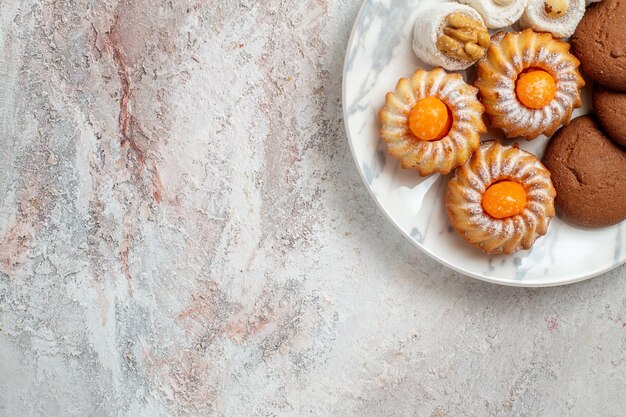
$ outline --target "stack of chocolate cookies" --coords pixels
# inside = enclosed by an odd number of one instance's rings
[[[549,143],[543,161],[552,174],[552,180],[557,192],[556,203],[559,210],[574,223],[591,227],[599,227],[611,225],[626,219],[626,31],[623,26],[626,21],[626,0],[605,0],[590,6],[578,26],[572,38],[573,53],[581,62],[581,67],[588,77],[595,81],[593,92],[593,114],[579,117],[558,131]]]

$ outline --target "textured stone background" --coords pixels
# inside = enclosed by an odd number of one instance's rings
[[[623,416],[626,408],[626,271],[623,267],[594,280],[562,288],[525,290],[499,287],[464,278],[425,257],[399,235],[376,208],[357,174],[344,136],[340,101],[342,61],[359,0],[225,0],[0,0],[0,416],[537,416]]]

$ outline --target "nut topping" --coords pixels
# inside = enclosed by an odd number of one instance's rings
[[[544,0],[544,9],[547,16],[553,19],[559,18],[565,15],[567,12],[569,4],[568,5],[568,0]]]
[[[479,21],[463,13],[453,13],[447,16],[446,25],[443,29],[444,34],[439,37],[437,41],[437,47],[444,55],[466,62],[471,62],[475,61],[483,56],[487,47],[489,46],[490,39],[489,34],[485,26]],[[545,0],[548,1],[560,1],[558,0]]]

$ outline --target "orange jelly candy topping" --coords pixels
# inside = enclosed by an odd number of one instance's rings
[[[513,181],[501,181],[494,184],[487,188],[482,198],[482,205],[484,210],[491,216],[497,219],[501,219],[519,214],[523,211],[527,200],[526,196],[526,192],[523,186],[517,182]]]
[[[446,104],[436,97],[427,97],[418,101],[411,111],[409,117],[409,127],[412,133],[419,139],[427,141],[439,140],[445,137],[449,133],[452,123],[452,116]]]
[[[539,109],[550,103],[554,98],[556,94],[556,81],[548,72],[541,70],[529,70],[531,71],[521,73],[516,84],[516,94],[519,100],[527,107],[534,109]]]

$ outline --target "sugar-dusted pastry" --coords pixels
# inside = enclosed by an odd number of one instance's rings
[[[585,12],[585,0],[528,0],[527,6],[519,22],[523,28],[530,28],[540,32],[550,32],[557,38],[565,38],[572,35]]]
[[[403,168],[415,169],[423,176],[435,173],[447,174],[453,169],[465,163],[479,144],[481,134],[487,132],[482,117],[484,109],[477,98],[477,89],[465,83],[460,74],[447,74],[441,67],[430,71],[418,70],[409,78],[403,78],[398,81],[395,92],[387,94],[385,106],[379,113],[382,139],[387,143],[389,153],[399,159]]]
[[[573,109],[581,106],[580,90],[585,84],[578,70],[579,60],[569,53],[569,43],[556,40],[549,33],[537,33],[528,28],[522,32],[499,33],[493,36],[486,56],[477,63],[477,79],[474,84],[479,88],[482,102],[491,125],[502,130],[508,138],[521,136],[531,140],[541,134],[551,136],[561,124],[567,124],[570,120]]]
[[[544,163],[551,172],[554,185],[557,191],[556,204],[560,214],[565,215],[571,222],[592,227],[601,227],[611,225],[626,220],[626,182],[623,177],[626,172],[626,152],[610,140],[590,114],[575,119],[567,126],[560,129],[548,144],[544,157]]]
[[[468,243],[489,254],[510,254],[519,250],[530,248],[539,237],[546,234],[551,218],[555,215],[554,202],[556,192],[550,178],[550,173],[534,155],[520,149],[517,145],[504,146],[495,141],[488,141],[481,144],[470,160],[464,165],[456,170],[448,185],[446,199],[446,205],[450,222],[458,234]]]
[[[496,29],[509,26],[518,21],[524,12],[528,0],[456,0],[459,2],[475,8],[480,14],[486,26],[491,29]]]
[[[479,13],[474,9],[468,6],[456,3],[443,3],[420,14],[415,23],[413,42],[413,49],[418,58],[433,66],[440,66],[451,71],[463,70],[474,64],[477,60],[483,56],[489,43],[489,34]]]

